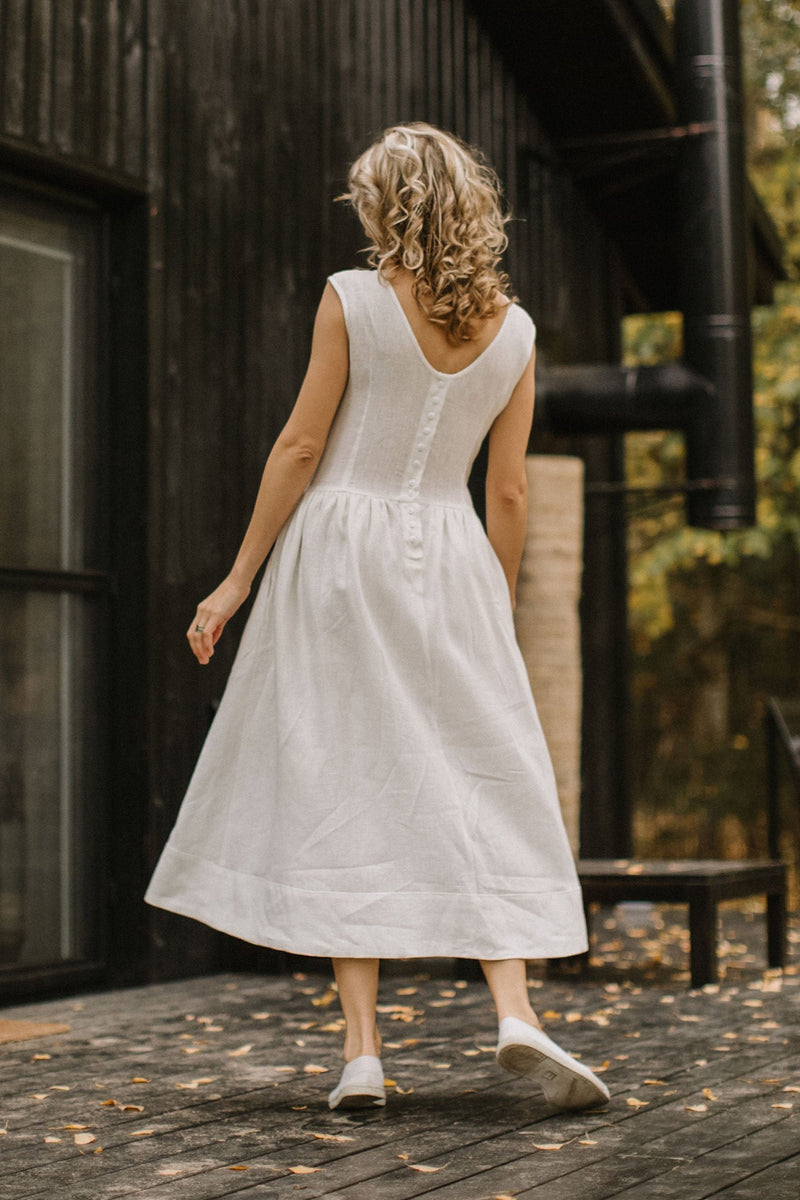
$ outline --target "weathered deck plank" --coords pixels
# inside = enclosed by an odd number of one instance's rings
[[[533,1001],[551,1032],[570,1050],[601,1071],[613,1094],[609,1107],[592,1113],[564,1114],[550,1110],[534,1086],[500,1072],[493,1059],[495,1021],[485,985],[420,972],[413,963],[387,968],[381,989],[384,1066],[394,1082],[386,1109],[367,1113],[330,1113],[325,1095],[337,1077],[342,1034],[338,1002],[329,1000],[329,973],[289,978],[226,975],[23,1006],[2,1016],[70,1022],[70,1033],[4,1046],[0,1062],[0,1192],[5,1199],[114,1200],[141,1195],[157,1200],[212,1200],[224,1196],[406,1200],[431,1193],[438,1200],[489,1200],[502,1194],[546,1200],[704,1200],[715,1195],[730,1200],[797,1200],[799,1092],[800,1087],[800,975],[797,963],[798,920],[791,927],[792,960],[784,973],[759,969],[758,925],[743,910],[723,918],[730,981],[693,992],[685,984],[685,932],[657,910],[633,922],[607,917],[594,957],[612,958],[588,980],[534,978]],[[664,949],[657,963],[632,971],[648,941]],[[91,1133],[95,1141],[76,1146],[75,1132]]]

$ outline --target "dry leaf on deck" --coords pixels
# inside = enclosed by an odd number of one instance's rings
[[[785,1092],[796,1093],[800,1093],[800,1086],[788,1085],[781,1089]]]
[[[711,1088],[707,1087],[703,1089],[703,1094],[705,1098],[711,1101],[717,1101],[719,1098],[713,1091]]]
[[[352,1142],[354,1138],[347,1135],[343,1135],[313,1132],[312,1136],[317,1139],[327,1141],[339,1143]]]
[[[315,1168],[302,1165],[298,1165],[296,1166],[291,1166],[287,1169],[294,1174],[306,1174],[319,1172],[322,1168]]]
[[[267,1012],[249,1013],[251,1019],[258,1020],[265,1020],[270,1018],[271,1014]]]
[[[584,1139],[579,1139],[579,1144],[584,1145],[594,1145],[598,1144],[597,1139],[591,1139],[588,1138]]]
[[[65,1085],[50,1085],[49,1090],[70,1091],[72,1087]]]
[[[531,1143],[536,1149],[546,1151],[557,1151],[563,1148],[566,1143],[555,1143],[545,1144]]]
[[[239,1164],[237,1165],[232,1165],[228,1167],[229,1170],[234,1171],[246,1171],[248,1168],[248,1166],[243,1164]]]
[[[194,1079],[187,1083],[179,1082],[175,1084],[175,1089],[186,1090],[194,1090],[202,1085],[209,1084],[215,1081],[217,1077],[202,1077]]]
[[[636,1097],[628,1097],[626,1102],[628,1106],[636,1108],[640,1107],[647,1106],[650,1102],[642,1100]]]
[[[771,1105],[772,1108],[779,1109],[789,1110],[793,1109],[793,1103],[775,1103]]]
[[[154,1135],[157,1131],[153,1129],[146,1129],[142,1130],[130,1131],[130,1137],[142,1137]]]
[[[33,1055],[32,1056],[32,1061],[42,1061],[51,1059],[51,1055],[48,1053],[38,1053]]]
[[[338,995],[338,990],[330,985],[321,997],[313,997],[311,1003],[317,1007],[327,1007],[337,999]]]
[[[149,1078],[141,1077],[133,1077],[131,1081],[132,1083],[141,1084],[145,1084],[150,1082]]]
[[[303,1069],[304,1073],[311,1074],[318,1074],[327,1073],[330,1069],[318,1064],[309,1063],[305,1065]]]
[[[666,1086],[666,1081],[660,1079],[654,1078],[647,1078],[642,1082],[646,1085],[662,1086]]]
[[[96,1141],[95,1135],[88,1133],[76,1133],[74,1136],[74,1143],[77,1145],[85,1145]]]
[[[66,1131],[81,1130],[85,1130],[89,1128],[89,1125],[83,1124],[72,1123],[66,1125],[61,1128]]]
[[[696,1105],[685,1105],[685,1110],[688,1111],[698,1113],[703,1113],[708,1110],[708,1106],[705,1104],[698,1104]]]
[[[410,1169],[422,1173],[435,1173],[443,1169],[450,1163],[437,1167],[421,1164],[407,1164]]]
[[[320,1027],[319,1028],[321,1032],[333,1032],[340,1033],[344,1024],[344,1020],[329,1023]]]
[[[228,1052],[228,1057],[238,1057],[243,1056],[249,1053],[253,1047],[252,1044],[245,1044],[234,1050]]]
[[[45,1143],[62,1143],[63,1139],[53,1136],[47,1136],[43,1139]],[[4,1130],[0,1132],[5,1133],[6,1131]]]

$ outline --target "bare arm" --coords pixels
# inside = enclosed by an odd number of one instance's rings
[[[532,423],[535,393],[534,371],[535,365],[535,346],[530,360],[507,405],[495,420],[490,433],[486,491],[487,536],[505,572],[513,610],[516,603],[515,596],[516,582],[523,549],[527,517],[527,483],[525,461]]]
[[[316,317],[309,365],[292,413],[276,441],[267,460],[250,522],[230,573],[214,591],[200,603],[187,633],[191,648],[200,663],[207,664],[226,623],[248,596],[254,576],[262,564],[284,524],[293,511],[316,470],[325,447],[329,431],[347,383],[349,360],[347,332],[340,301],[332,285],[326,284]]]

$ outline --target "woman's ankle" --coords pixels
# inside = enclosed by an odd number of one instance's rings
[[[344,1058],[346,1062],[365,1055],[381,1057],[382,1039],[376,1028],[372,1033],[358,1033],[346,1033],[344,1047]]]
[[[513,1017],[541,1029],[543,1028],[537,1015],[533,1009],[529,1006],[521,1006],[499,1009],[497,1015],[499,1024],[501,1020],[507,1017]]]

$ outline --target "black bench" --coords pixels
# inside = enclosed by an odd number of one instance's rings
[[[578,863],[588,927],[591,903],[611,905],[624,901],[640,900],[689,904],[691,985],[696,988],[718,979],[717,948],[717,906],[720,901],[762,894],[766,894],[768,962],[773,968],[786,965],[786,864],[776,860],[604,860],[584,859]],[[585,968],[589,957],[587,953],[575,957]]]

